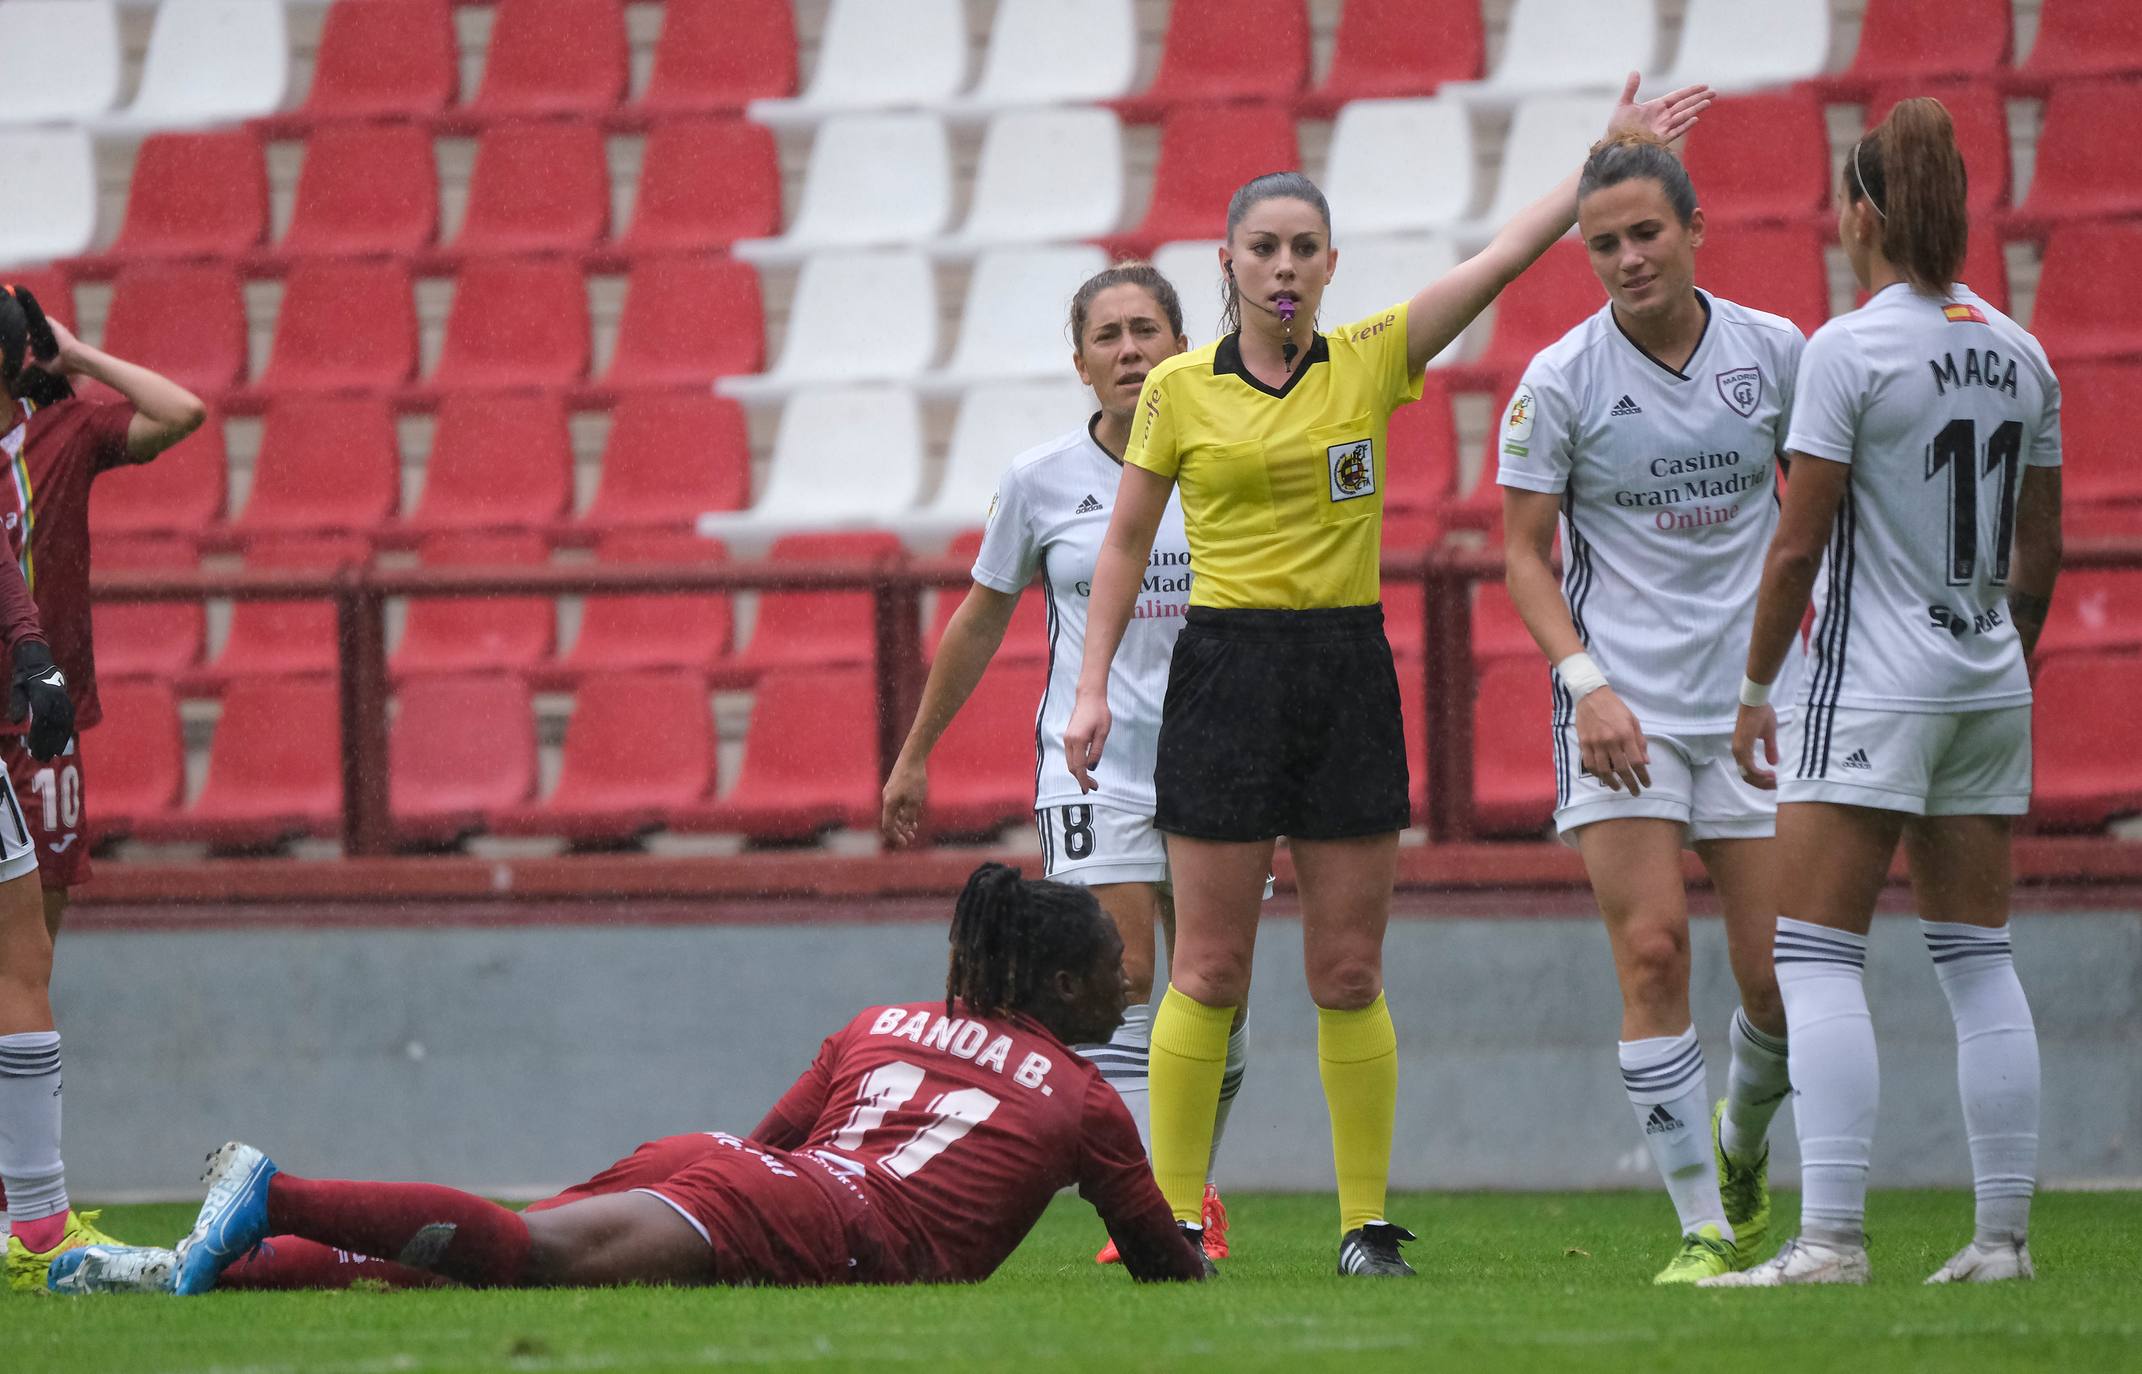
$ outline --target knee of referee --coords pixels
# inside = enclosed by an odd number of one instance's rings
[[[1226,946],[1186,949],[1179,946],[1169,972],[1169,982],[1177,991],[1209,1007],[1239,1007],[1246,998],[1251,979],[1252,948]]]
[[[1361,1010],[1371,1005],[1383,991],[1380,951],[1345,951],[1321,957],[1312,951],[1307,961],[1307,976],[1312,999],[1318,1007],[1333,1011]]]

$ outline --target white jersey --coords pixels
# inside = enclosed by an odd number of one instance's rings
[[[1179,499],[1171,495],[1157,531],[1145,579],[1111,670],[1108,695],[1112,724],[1101,765],[1092,771],[1099,790],[1084,795],[1066,767],[1062,746],[1081,669],[1092,581],[1120,477],[1122,465],[1095,442],[1088,426],[1024,452],[1012,461],[997,490],[972,578],[981,585],[1013,595],[1024,590],[1039,570],[1046,599],[1049,642],[1049,677],[1036,719],[1037,809],[1067,803],[1096,804],[1151,816],[1155,807],[1154,773],[1162,711],[1174,645],[1186,614],[1192,580],[1189,549]]]
[[[1704,333],[1684,366],[1672,369],[1631,341],[1607,305],[1533,358],[1502,419],[1497,480],[1501,486],[1562,495],[1563,587],[1576,631],[1604,675],[1647,732],[1698,735],[1732,730],[1762,567],[1777,515],[1776,459],[1782,452],[1804,338],[1790,321],[1699,292],[1709,311]],[[1558,678],[1553,685],[1557,724],[1567,724],[1572,706]],[[1797,647],[1785,672],[1799,671]]]
[[[1807,676],[1807,705],[1814,712],[1842,706],[1912,712],[1976,711],[2029,703],[2032,694],[2018,637],[2006,606],[2006,585],[2023,467],[2060,464],[2059,386],[2035,338],[1962,284],[1947,301],[1921,295],[1900,282],[1818,329],[1805,351],[1788,442],[1789,451],[1852,466],[1850,481],[1815,590],[1814,665]]]

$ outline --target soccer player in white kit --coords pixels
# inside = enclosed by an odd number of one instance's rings
[[[1610,302],[1532,360],[1504,415],[1498,442],[1510,594],[1550,663],[1559,833],[1580,852],[1606,924],[1624,1005],[1618,1050],[1624,1089],[1680,1219],[1681,1246],[1654,1282],[1689,1283],[1753,1263],[1768,1223],[1767,1126],[1787,1093],[1785,1024],[1771,965],[1775,801],[1740,777],[1731,754],[1740,647],[1752,617],[1765,546],[1777,520],[1776,477],[1803,339],[1792,322],[1706,293],[1693,283],[1706,223],[1687,173],[1669,148],[1646,135],[1625,135],[1596,146],[1578,181],[1578,229]],[[1684,845],[1698,853],[1720,897],[1741,1004],[1730,1018],[1728,1093],[1713,1109],[1690,1007],[1689,920],[1679,858]],[[1566,557],[1559,585],[1550,560],[1558,525]]]
[[[986,671],[1025,589],[1039,573],[1047,608],[1050,675],[1036,715],[1036,816],[1047,878],[1090,887],[1122,935],[1131,1000],[1122,1026],[1107,1043],[1079,1047],[1123,1098],[1150,1150],[1148,1071],[1156,928],[1172,941],[1173,909],[1164,841],[1153,826],[1155,753],[1172,652],[1188,603],[1192,571],[1180,506],[1171,501],[1155,542],[1141,596],[1110,677],[1109,696],[1121,733],[1098,792],[1083,796],[1063,759],[1062,740],[1079,676],[1094,566],[1112,514],[1124,449],[1145,375],[1163,359],[1187,350],[1179,299],[1171,283],[1147,263],[1122,262],[1087,280],[1073,297],[1070,322],[1078,377],[1094,390],[1099,409],[1086,425],[1013,457],[993,499],[970,590],[950,622],[924,687],[915,721],[884,792],[883,829],[898,844],[915,839],[926,801],[928,756]],[[1213,1152],[1246,1069],[1246,1036],[1240,1016],[1230,1033]],[[1228,1257],[1226,1211],[1208,1176],[1203,1244],[1213,1258]],[[1101,1252],[1103,1263],[1115,1260],[1112,1243]]]
[[[1769,1262],[1704,1281],[1717,1287],[1866,1282],[1865,1189],[1878,1096],[1876,1049],[1862,978],[1872,912],[1901,836],[1925,939],[1952,1014],[1976,1197],[1976,1234],[1929,1282],[1991,1281],[2032,1277],[2026,1234],[2039,1134],[2039,1061],[2032,1015],[2014,970],[2007,924],[2011,886],[2009,818],[2027,811],[2031,781],[2029,654],[2044,623],[2061,558],[2059,386],[2036,339],[1955,278],[1966,254],[1966,174],[1947,111],[1935,99],[1906,99],[1845,159],[1840,236],[1868,303],[1818,329],[1804,352],[1789,437],[1790,487],[1763,574],[1733,748],[1747,777],[1779,792],[1778,861],[1794,880],[1781,888],[1774,961],[1787,1016],[1803,1183],[1802,1229]],[[1769,698],[1812,591],[1817,612],[1801,705],[1781,734]]]

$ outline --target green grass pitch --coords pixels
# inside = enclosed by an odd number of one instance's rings
[[[1237,1254],[1215,1286],[1137,1286],[1090,1263],[1101,1232],[1089,1209],[1062,1199],[999,1276],[981,1287],[818,1291],[629,1289],[594,1292],[215,1294],[201,1299],[0,1297],[0,1323],[9,1370],[353,1374],[429,1371],[651,1371],[713,1368],[1083,1370],[1376,1368],[1523,1371],[1828,1370],[1989,1374],[2010,1369],[2142,1369],[2142,1192],[2043,1195],[2033,1217],[2038,1283],[1929,1290],[1919,1284],[1967,1235],[1970,1204],[1964,1193],[1879,1193],[1870,1210],[1875,1284],[1863,1290],[1701,1292],[1647,1287],[1670,1246],[1671,1218],[1663,1198],[1646,1193],[1413,1195],[1394,1198],[1392,1212],[1424,1238],[1409,1250],[1422,1275],[1406,1282],[1337,1279],[1333,1207],[1328,1196],[1242,1195],[1231,1200]],[[113,1207],[105,1223],[127,1239],[169,1238],[191,1222],[190,1206]],[[1789,1226],[1798,1200],[1780,1195],[1777,1216]]]

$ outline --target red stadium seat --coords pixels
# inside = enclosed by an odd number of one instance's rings
[[[232,523],[232,532],[244,537],[330,532],[368,534],[393,516],[399,504],[401,465],[394,420],[384,401],[375,398],[291,396],[270,406],[263,423],[248,502]]]
[[[865,667],[789,668],[769,672],[759,680],[740,772],[728,795],[708,805],[678,809],[669,817],[672,829],[740,833],[756,839],[804,840],[829,827],[873,828],[878,818],[879,787],[873,674]]]
[[[450,6],[435,0],[357,0],[330,5],[322,23],[311,85],[303,105],[295,111],[269,118],[263,123],[276,138],[301,135],[323,122],[429,118],[443,113],[454,100],[459,84],[459,52]]]
[[[1482,75],[1484,40],[1481,7],[1475,0],[1441,0],[1424,6],[1419,0],[1348,0],[1340,14],[1331,64],[1323,80],[1297,102],[1296,113],[1303,118],[1333,120],[1340,106],[1350,100],[1426,96],[1444,81],[1474,80]]]
[[[2012,157],[2006,102],[1994,87],[1986,83],[1966,83],[1932,88],[1903,86],[1877,92],[1867,104],[1867,130],[1876,127],[1898,100],[1910,96],[1930,95],[1939,99],[1950,114],[1967,172],[1967,207],[1974,218],[1989,215],[2008,202],[2012,186]]]
[[[2081,362],[2060,367],[2064,515],[2073,517],[2092,507],[2125,507],[2136,528],[2142,531],[2142,464],[2134,459],[2132,434],[2138,409],[2142,409],[2142,362]],[[2055,602],[2057,606],[2068,585],[2063,577]]]
[[[1483,835],[1537,837],[1550,822],[1555,803],[1557,764],[1549,725],[1551,714],[1548,665],[1537,659],[1510,658],[1486,663],[1480,670],[1474,705],[1474,743],[1475,827]]]
[[[141,821],[154,822],[170,818],[182,802],[185,782],[185,753],[177,700],[168,683],[152,681],[102,681],[98,693],[103,712],[102,722],[79,736],[83,772],[96,780],[86,816],[93,843],[130,834]]]
[[[1743,305],[1785,316],[1809,335],[1829,317],[1829,284],[1821,237],[1813,227],[1800,225],[1737,228],[1708,237],[1696,257],[1696,280],[1707,290]]]
[[[1472,653],[1476,662],[1511,659],[1540,662],[1539,651],[1501,580],[1476,582],[1473,596],[1471,626]]]
[[[744,414],[735,402],[704,392],[650,392],[625,396],[614,411],[604,450],[599,484],[579,529],[598,533],[626,529],[685,529],[702,511],[742,509],[750,497],[750,453]]]
[[[152,535],[174,535],[191,539],[222,520],[226,510],[228,479],[226,444],[221,417],[212,414],[195,433],[148,464],[116,467],[97,475],[89,507],[89,529],[99,551],[108,539]]]
[[[724,680],[748,682],[771,670],[867,664],[873,661],[873,599],[868,592],[777,591],[759,594],[755,630],[733,662],[733,672]],[[846,560],[887,561],[899,559],[903,547],[894,533],[875,531],[789,535],[776,540],[767,551],[768,564]]]
[[[1046,661],[1049,647],[1045,592],[1038,586],[1031,586],[1023,593],[992,663],[1029,663]],[[934,612],[924,638],[924,655],[933,660],[953,615],[967,595],[967,587],[956,586],[938,589]],[[978,554],[983,536],[979,531],[967,531],[954,538],[944,555],[970,565]]]
[[[481,828],[488,813],[526,803],[535,793],[538,767],[532,698],[525,684],[508,675],[486,673],[471,676],[426,678],[400,687],[389,737],[389,806],[394,830],[401,839],[451,843]]]
[[[2052,608],[2036,649],[2041,659],[2074,651],[2142,651],[2142,569],[2090,569],[2063,573],[2059,578]],[[2137,528],[2142,528],[2142,506],[2131,510]]]
[[[288,601],[247,600],[233,603],[228,636],[221,652],[205,671],[188,681],[209,692],[235,681],[257,678],[332,674],[338,665],[338,632],[334,600],[325,596]],[[246,568],[325,574],[345,564],[363,565],[369,558],[368,542],[355,536],[289,536],[255,541],[246,549]]]
[[[470,105],[443,120],[442,127],[461,130],[477,123],[522,117],[601,116],[612,112],[627,93],[629,56],[621,0],[500,0],[493,8],[494,17],[481,85]]]
[[[589,312],[581,270],[577,263],[556,260],[502,259],[473,262],[460,273],[446,326],[443,352],[428,385],[441,390],[499,390],[556,388],[582,380],[587,374],[591,349]]]
[[[356,124],[324,127],[310,135],[297,185],[292,221],[266,261],[271,267],[292,258],[336,258],[413,255],[431,247],[439,230],[439,190],[431,137],[421,126]],[[358,8],[374,0],[359,0]]]
[[[1113,102],[1120,116],[1132,122],[1154,123],[1180,109],[1246,101],[1291,100],[1307,81],[1310,56],[1310,26],[1305,0],[1176,0],[1170,10],[1159,67],[1151,85],[1142,93]]]
[[[1389,513],[1435,515],[1452,495],[1458,469],[1455,427],[1449,394],[1434,374],[1429,375],[1420,400],[1391,413],[1387,439],[1385,509]]]
[[[704,681],[729,653],[733,632],[733,606],[727,594],[654,593],[589,596],[583,602],[578,637],[555,667],[539,670],[536,681],[545,686],[570,686],[593,675],[651,670],[688,670]],[[604,564],[722,564],[728,560],[723,544],[680,530],[641,531],[610,534],[596,548],[597,561]]]
[[[2055,86],[2045,104],[2043,124],[2037,140],[2035,169],[2025,202],[2004,222],[2011,233],[2041,235],[2051,225],[2078,220],[2117,218],[2142,213],[2142,85],[2126,81],[2065,81]]]
[[[1036,711],[1049,681],[1045,665],[1004,663],[994,661],[932,752],[926,824],[938,834],[980,835],[1016,822],[1031,823],[1034,808],[1036,763]]]
[[[670,813],[702,805],[715,780],[716,738],[705,679],[685,672],[629,672],[607,677],[578,698],[566,729],[560,775],[555,789],[538,804],[495,809],[488,821],[498,833],[561,835],[580,842],[626,840],[659,826]]]
[[[336,261],[298,264],[287,277],[270,357],[256,390],[262,399],[290,392],[385,391],[405,384],[415,371],[418,347],[414,302],[408,270],[401,263]]]
[[[2033,785],[2030,817],[2038,826],[2063,829],[2096,829],[2115,818],[2142,812],[2142,776],[2133,761],[2142,754],[2142,713],[2105,707],[2121,700],[2142,663],[2142,654],[2083,653],[2046,656],[2034,679]]]
[[[1682,157],[1710,226],[1723,226],[1758,222],[1809,223],[1819,221],[1830,202],[1831,165],[1827,129],[1822,106],[1805,87],[1768,93],[1720,98],[1703,112],[1700,133],[1687,141]]]
[[[524,674],[552,657],[556,642],[555,602],[550,596],[488,595],[411,597],[403,637],[389,662],[396,678],[467,673]],[[458,532],[428,537],[420,548],[425,567],[541,567],[549,562],[549,547],[540,535],[528,532]]]
[[[648,83],[640,98],[627,108],[632,121],[705,113],[740,113],[750,100],[793,96],[797,81],[797,42],[791,0],[726,0],[719,4],[701,2],[667,4]]]
[[[781,231],[782,183],[774,140],[770,129],[736,119],[685,119],[657,123],[647,135],[631,221],[616,246],[619,256],[659,253],[704,253],[744,239],[775,236]]]
[[[2062,226],[2051,232],[2043,256],[2031,329],[2057,366],[2083,360],[2142,355],[2142,279],[2131,270],[2142,253],[2142,225],[2081,223]]]
[[[1381,601],[1383,608],[1385,634],[1396,659],[1417,661],[1423,656],[1425,639],[1425,592],[1418,580],[1385,578],[1381,585]],[[1385,547],[1392,552],[1401,551],[1387,540]]]
[[[125,220],[109,250],[95,259],[114,267],[146,259],[233,258],[258,247],[265,239],[269,222],[268,182],[261,141],[253,132],[241,129],[214,132],[153,134],[142,141],[129,182]]]
[[[1828,100],[1843,102],[1863,102],[1876,86],[1895,83],[1916,87],[1956,78],[1990,78],[2007,65],[2013,50],[2013,28],[2010,0],[1867,0],[1857,50],[1848,69],[1834,78],[1818,79],[1816,86]]]
[[[565,517],[572,501],[572,456],[563,403],[556,395],[467,395],[448,397],[440,407],[423,489],[406,522],[407,528],[424,532],[487,529],[541,529]]]
[[[106,683],[129,678],[144,678],[166,683],[199,667],[206,639],[206,611],[199,602],[122,602],[98,599],[92,603],[92,626],[100,693]],[[107,572],[197,571],[199,556],[190,538],[144,538],[116,539],[99,537],[93,541],[93,566]]]
[[[227,265],[139,265],[122,270],[114,285],[105,324],[103,351],[158,372],[211,401],[243,382],[247,368],[247,325],[239,278]],[[78,391],[105,400],[113,395],[100,385],[77,386]]]
[[[1151,203],[1142,222],[1134,230],[1102,240],[1112,256],[1149,256],[1159,243],[1180,240],[1218,240],[1224,236],[1226,204],[1239,185],[1261,174],[1295,168],[1301,161],[1291,112],[1276,104],[1224,107],[1189,107],[1172,112],[1163,123]]]
[[[458,264],[461,255],[496,254],[578,253],[593,248],[609,232],[610,182],[602,134],[594,124],[569,121],[506,123],[486,130],[479,139],[469,183],[466,218],[442,260]]]
[[[297,835],[332,835],[340,825],[342,756],[337,684],[327,679],[266,678],[233,685],[225,695],[212,742],[203,789],[190,807],[173,818],[136,821],[135,834],[143,839],[195,839],[226,847],[270,846]]]
[[[724,257],[664,257],[644,261],[632,269],[620,318],[614,357],[596,391],[600,393],[665,388],[706,392],[717,377],[755,373],[765,368],[764,335],[758,275],[750,265]]]
[[[2015,72],[2004,74],[2003,87],[2015,94],[2043,97],[2062,81],[2089,77],[2142,75],[2142,11],[2129,0],[2051,0],[2041,9],[2035,43]]]
[[[1981,297],[2005,312],[2009,310],[2009,281],[2002,242],[1998,235],[1982,229],[1969,236],[1963,271],[1964,284],[1968,285]]]
[[[1443,370],[1454,386],[1498,392],[1498,404],[1505,399],[1531,357],[1603,305],[1606,293],[1591,269],[1583,244],[1564,240],[1555,244],[1496,298],[1489,341],[1478,360]],[[1699,258],[1698,275],[1702,280],[1704,264]]]

